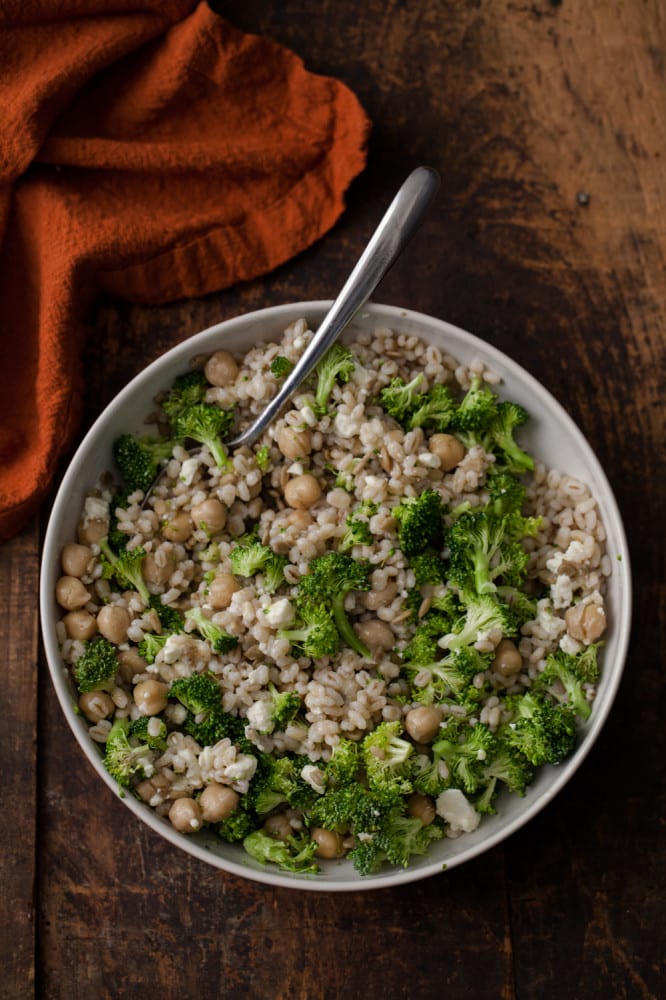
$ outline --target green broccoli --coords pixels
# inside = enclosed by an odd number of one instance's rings
[[[520,514],[527,497],[527,491],[518,478],[505,469],[498,469],[493,464],[488,471],[486,485],[489,495],[488,509],[495,515],[499,517],[515,513]]]
[[[348,382],[355,368],[355,359],[350,349],[339,343],[334,343],[328,350],[315,368],[315,373],[317,380],[315,392],[315,411],[320,416],[325,416],[328,411],[329,399],[336,381],[343,384]]]
[[[413,788],[415,792],[436,799],[439,794],[450,786],[448,765],[442,763],[442,757],[433,751],[432,755],[428,754],[418,754],[414,757],[412,773]]]
[[[453,615],[434,610],[429,611],[419,622],[411,638],[402,651],[402,657],[403,661],[419,665],[426,665],[435,661],[440,653],[439,639],[451,632],[454,624],[460,616],[460,608],[458,607]]]
[[[411,772],[411,757],[414,751],[413,744],[402,737],[402,724],[398,721],[381,723],[362,740],[361,753],[370,789],[381,790],[396,790],[403,794],[407,794],[412,791]]]
[[[447,431],[456,411],[456,404],[449,388],[444,385],[436,384],[419,398],[418,405],[409,416],[407,425],[410,430],[420,427],[427,427],[439,433]]]
[[[258,448],[255,454],[255,461],[260,470],[264,473],[266,472],[270,465],[270,451],[267,445]]]
[[[469,689],[474,678],[488,668],[491,656],[479,653],[473,646],[465,646],[440,660],[424,664],[407,663],[403,668],[408,679],[414,699],[427,704],[443,701],[450,697],[455,701],[469,699],[471,693]],[[473,696],[477,699],[478,695],[475,690]],[[429,678],[426,683],[423,678]]]
[[[544,669],[534,682],[532,690],[539,691],[549,694],[556,701],[571,708],[575,714],[585,721],[591,715],[591,707],[586,697],[583,684],[592,683],[598,678],[598,668],[596,662],[596,650],[591,646],[579,654],[568,654],[560,650],[547,656]],[[588,650],[593,650],[592,656]]]
[[[121,787],[129,787],[133,777],[145,778],[150,776],[153,772],[154,753],[148,745],[141,743],[135,743],[130,735],[130,721],[126,718],[116,719],[113,724],[107,738],[103,763],[108,771]]]
[[[108,537],[108,541],[113,551],[119,553],[126,549],[130,536],[126,533],[119,530],[118,525],[118,517],[116,513],[118,509],[126,510],[128,505],[128,497],[132,490],[126,489],[116,491],[112,497],[109,505],[110,519]]]
[[[158,635],[150,633],[145,633],[143,638],[139,643],[137,649],[140,656],[149,664],[154,663],[157,656],[166,643],[169,636],[165,634]]]
[[[480,723],[473,726],[456,724],[449,721],[448,726],[442,730],[443,736],[433,744],[433,751],[447,765],[452,785],[461,788],[466,794],[474,794],[483,784],[485,762],[493,756],[495,737],[488,727]]]
[[[128,736],[139,740],[151,749],[164,751],[166,748],[167,726],[163,719],[158,716],[142,716],[131,722]]]
[[[272,361],[270,365],[270,372],[277,378],[284,378],[291,373],[294,367],[294,363],[286,357],[278,354]]]
[[[226,411],[213,404],[201,402],[192,405],[178,412],[170,419],[175,435],[180,439],[191,439],[207,447],[218,467],[222,469],[228,469],[233,466],[227,455],[221,439],[227,435],[233,422],[234,416],[233,411]]]
[[[139,490],[146,494],[158,475],[160,465],[171,457],[175,441],[171,439],[160,439],[137,436],[125,433],[114,440],[112,450],[113,458],[129,493]]]
[[[150,603],[151,596],[142,575],[142,563],[146,553],[142,547],[138,547],[131,550],[125,549],[118,554],[114,553],[109,545],[108,536],[99,541],[100,557],[103,579],[115,579],[118,584],[126,588],[136,590],[146,605]]]
[[[505,698],[505,704],[513,713],[513,719],[504,726],[501,733],[507,744],[524,755],[530,763],[536,767],[546,763],[557,764],[566,758],[574,748],[576,740],[576,725],[574,712],[567,706],[556,705],[541,693],[528,691],[521,695],[513,695]]]
[[[446,564],[438,554],[432,550],[427,550],[413,556],[409,561],[410,568],[414,574],[415,582],[417,587],[428,585],[437,585],[446,581]]]
[[[419,496],[403,499],[391,512],[398,522],[398,536],[400,547],[408,559],[429,549],[440,550],[444,542],[443,504],[441,495],[435,489],[425,489]]]
[[[471,432],[471,441],[466,435],[461,438],[466,445],[478,443],[496,416],[497,406],[497,398],[495,394],[483,381],[480,377],[476,376],[472,380],[470,387],[457,408],[452,421],[452,426],[456,432]]]
[[[79,691],[84,693],[96,690],[112,690],[114,686],[114,680],[119,666],[116,647],[105,638],[99,636],[85,642],[83,652],[74,665],[74,675]]]
[[[325,656],[333,656],[339,652],[341,645],[341,637],[330,610],[324,605],[319,605],[303,602],[299,607],[299,620],[285,629],[279,631],[278,635],[289,640],[293,647],[312,659],[318,659]]]
[[[276,730],[284,731],[289,724],[300,710],[302,705],[300,696],[294,691],[287,691],[279,692],[273,683],[269,683],[268,688],[270,695],[270,699],[259,703],[265,715],[261,720],[251,719],[253,728],[263,735],[270,734]],[[250,721],[250,713],[248,713],[248,721]]]
[[[264,864],[269,862],[275,864],[282,870],[295,873],[315,873],[319,871],[319,866],[314,858],[318,846],[315,840],[309,840],[307,836],[291,837],[286,842],[274,839],[262,830],[256,830],[245,837],[243,841],[243,846],[246,852],[257,861]]]
[[[535,619],[537,615],[537,598],[517,588],[499,585],[496,591],[496,596],[505,604],[509,606],[519,626]]]
[[[451,650],[457,650],[464,646],[473,646],[478,639],[479,634],[498,629],[503,637],[512,638],[517,635],[517,622],[509,607],[488,594],[479,595],[462,592],[461,597],[464,609],[464,613],[454,626],[453,631],[446,636],[446,647]]]
[[[409,383],[405,383],[403,379],[399,377],[394,378],[389,385],[381,390],[379,396],[379,402],[385,412],[404,427],[408,428],[410,415],[417,409],[423,397],[420,388],[424,380],[423,373],[418,373]]]
[[[162,407],[171,424],[182,414],[193,406],[204,402],[208,383],[202,371],[198,370],[192,370],[176,377],[173,382],[171,388],[162,402]]]
[[[183,727],[201,746],[213,746],[221,740],[227,738],[244,752],[252,747],[244,737],[244,725],[242,720],[225,712],[222,706],[220,685],[212,673],[197,673],[184,678],[178,678],[172,682],[168,696],[176,699],[189,711]]]
[[[238,806],[228,817],[217,825],[216,830],[221,839],[229,843],[238,843],[244,840],[252,831],[256,829],[257,821],[253,815]]]
[[[359,742],[342,737],[334,748],[331,756],[325,767],[327,779],[331,786],[336,786],[350,784],[357,780],[361,760]]]
[[[274,552],[270,547],[259,542],[255,534],[251,534],[243,537],[231,551],[229,556],[233,573],[239,576],[252,577],[261,572],[262,577],[263,589],[270,594],[274,593],[284,582],[284,569],[288,562],[287,558]]]
[[[367,788],[363,782],[356,780],[327,787],[325,793],[314,800],[309,810],[309,816],[313,823],[329,830],[342,830],[351,829],[354,834],[361,833],[367,835],[376,832],[384,816],[404,809],[405,801],[398,784],[385,786],[381,788]]]
[[[521,473],[534,470],[534,459],[518,445],[515,439],[515,431],[527,421],[528,413],[523,407],[516,403],[503,401],[498,404],[496,415],[490,426],[489,432],[493,443],[492,451],[499,452],[499,457],[502,462],[511,472]]]
[[[245,808],[253,810],[259,818],[282,806],[289,806],[296,809],[306,808],[316,797],[316,793],[303,779],[301,775],[304,766],[310,763],[308,758],[289,754],[279,757],[262,753],[259,757],[259,765],[244,799]]]
[[[338,545],[338,551],[345,552],[358,544],[371,545],[373,541],[373,535],[370,529],[368,521],[377,511],[378,504],[366,501],[358,506],[346,519],[346,531]]]
[[[229,633],[213,622],[204,615],[202,608],[197,606],[186,611],[185,620],[196,628],[199,633],[210,645],[215,654],[224,654],[235,648],[238,643],[238,637]]]
[[[175,609],[167,605],[163,604],[159,595],[154,595],[150,597],[149,604],[151,608],[156,611],[162,628],[168,632],[173,633],[183,632],[185,623],[183,616]]]
[[[514,748],[506,744],[503,739],[499,738],[495,741],[493,755],[483,768],[483,778],[488,784],[482,796],[483,801],[481,809],[477,801],[476,808],[481,812],[493,812],[492,803],[496,793],[498,781],[502,783],[511,793],[523,797],[534,776],[534,768],[524,756]]]
[[[527,570],[528,554],[520,539],[536,532],[538,524],[534,519],[513,515],[498,517],[486,509],[478,508],[461,514],[452,524],[446,536],[449,550],[448,576],[460,588],[472,590],[481,595],[496,592],[498,579],[508,586],[519,587],[523,584]]]
[[[350,591],[366,591],[370,589],[370,584],[367,578],[370,566],[367,561],[355,560],[348,555],[337,552],[329,552],[312,560],[308,572],[300,578],[297,589],[297,601],[301,616],[306,605],[318,607],[326,606],[331,608],[333,618],[343,642],[365,659],[372,659],[371,654],[352,627],[345,611],[345,599]]]
[[[426,854],[432,842],[442,838],[444,834],[443,826],[438,822],[425,825],[420,818],[397,814],[388,816],[371,839],[359,842],[350,854],[354,867],[363,875],[368,875],[377,871],[384,862],[404,868],[408,867],[411,857]]]

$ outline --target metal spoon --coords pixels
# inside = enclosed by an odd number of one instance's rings
[[[279,413],[286,403],[368,299],[413,236],[439,187],[440,179],[437,171],[428,167],[419,167],[410,174],[400,188],[350,275],[302,356],[275,396],[250,426],[234,438],[225,442],[225,446],[230,449],[253,444]]]

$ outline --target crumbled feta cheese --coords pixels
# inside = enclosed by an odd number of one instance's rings
[[[107,519],[109,515],[109,506],[108,502],[98,497],[90,496],[85,498],[83,517],[84,525],[91,521],[97,521]]]
[[[271,732],[273,728],[272,709],[272,705],[270,701],[266,700],[260,700],[253,703],[247,710],[246,717],[249,725],[259,733],[265,734]]]
[[[436,801],[436,810],[438,814],[448,825],[451,833],[472,832],[478,827],[481,817],[464,795],[460,789],[451,788],[446,790],[439,795]]]
[[[564,560],[564,553],[557,550],[551,558],[546,561],[546,566],[549,571],[555,575],[557,575]]]
[[[274,628],[280,628],[292,623],[295,614],[294,609],[290,602],[287,598],[280,598],[264,609],[265,619],[268,624]]]
[[[334,428],[337,434],[344,438],[358,436],[361,430],[362,422],[360,418],[348,413],[346,413],[339,409],[334,420]]]
[[[579,642],[567,633],[565,633],[560,640],[559,647],[564,653],[571,655],[577,655],[583,648],[583,644]]]
[[[303,780],[319,794],[323,794],[326,786],[326,775],[320,768],[315,765],[311,764],[303,767],[301,771],[301,776]]]
[[[430,468],[440,468],[441,460],[438,456],[430,452],[423,452],[418,455],[418,460],[420,464]]]
[[[200,462],[199,455],[187,459],[182,463],[179,478],[185,485],[191,485],[196,475]]]
[[[556,609],[566,608],[570,606],[573,600],[573,590],[571,578],[565,574],[561,574],[556,577],[555,583],[550,586],[550,593],[553,606]]]

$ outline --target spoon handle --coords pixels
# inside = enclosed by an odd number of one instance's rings
[[[234,439],[226,442],[228,449],[254,443],[281,410],[286,402],[318,363],[329,348],[365,303],[413,236],[438,189],[440,180],[437,172],[430,167],[419,167],[410,174],[400,188],[350,275],[305,351],[275,396],[252,424]]]

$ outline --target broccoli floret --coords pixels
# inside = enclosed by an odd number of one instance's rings
[[[342,738],[334,748],[331,756],[326,765],[326,773],[328,781],[334,786],[344,785],[356,782],[361,761],[358,741]]]
[[[398,536],[401,549],[408,559],[430,548],[440,551],[444,541],[443,505],[441,496],[436,490],[426,489],[419,496],[405,499],[392,509],[392,513],[398,522]]]
[[[440,653],[439,639],[451,632],[454,623],[459,615],[459,611],[455,618],[451,618],[447,615],[439,612],[431,611],[423,617],[416,628],[413,636],[402,651],[402,660],[416,666],[426,665],[434,662]]]
[[[498,781],[505,785],[511,793],[523,797],[534,776],[534,769],[527,759],[513,748],[505,744],[503,740],[497,739],[494,755],[483,769],[485,778]]]
[[[221,839],[229,843],[237,843],[244,840],[256,827],[257,823],[256,818],[250,813],[240,808],[236,808],[226,819],[217,825],[216,830]]]
[[[165,750],[167,745],[166,741],[167,733],[167,727],[165,722],[157,716],[141,716],[131,722],[129,732],[129,737],[133,737],[139,740],[150,748],[156,750]]]
[[[99,544],[102,568],[102,574],[105,579],[114,578],[120,585],[137,591],[146,605],[149,605],[151,596],[142,575],[142,563],[146,553],[142,546],[129,550],[125,549],[116,555],[109,546],[108,537],[100,540]]]
[[[509,606],[516,619],[519,626],[535,619],[537,614],[537,598],[532,596],[517,588],[499,585],[497,588],[496,595],[501,601]]]
[[[255,460],[259,468],[262,472],[266,472],[270,464],[270,451],[268,446],[262,446],[255,452]]]
[[[506,469],[497,469],[492,465],[488,472],[486,485],[490,496],[488,507],[495,515],[501,517],[508,514],[521,512],[527,496],[527,491],[520,481]]]
[[[478,377],[474,377],[468,390],[456,410],[452,423],[453,427],[458,431],[471,432],[474,438],[469,443],[479,443],[481,435],[487,431],[496,414],[497,404],[497,398],[494,392]],[[464,443],[468,443],[468,438],[463,438]]]
[[[583,684],[598,676],[596,665],[596,650],[592,660],[586,650],[582,654],[572,655],[559,650],[547,656],[545,668],[534,683],[532,689],[547,693],[558,702],[571,708],[575,714],[584,720],[588,719],[591,713],[591,707],[586,698]]]
[[[418,373],[408,384],[398,377],[394,378],[388,386],[381,390],[379,397],[379,402],[386,413],[406,428],[408,427],[410,415],[417,409],[423,397],[420,388],[424,380],[423,373]]]
[[[440,384],[436,384],[418,399],[418,405],[410,415],[408,419],[408,426],[410,430],[419,427],[428,427],[439,433],[446,431],[449,427],[456,411],[456,404],[448,387]]]
[[[212,404],[200,402],[186,408],[178,412],[170,418],[175,435],[179,438],[186,439],[191,439],[207,447],[219,468],[226,469],[232,466],[221,440],[227,435],[233,422],[234,415],[233,411],[226,411]]]
[[[366,561],[356,560],[345,554],[337,552],[330,552],[311,560],[309,572],[300,578],[297,591],[297,599],[302,615],[305,605],[324,606],[330,607],[337,628],[344,643],[349,646],[365,659],[371,659],[371,654],[354,630],[346,614],[344,605],[347,594],[353,591],[366,591],[371,588],[367,577],[371,565]]]
[[[110,519],[108,537],[108,541],[113,551],[119,553],[125,550],[130,536],[126,533],[119,530],[118,525],[118,518],[116,512],[119,509],[126,510],[128,503],[128,497],[132,490],[124,489],[116,492],[112,497],[109,505]]]
[[[269,683],[268,688],[270,695],[270,705],[271,709],[270,726],[265,732],[284,731],[300,710],[302,706],[301,697],[296,691],[278,691],[274,684]]]
[[[338,551],[345,552],[357,544],[371,545],[373,541],[373,535],[370,529],[368,521],[377,512],[378,504],[370,502],[364,502],[346,518],[346,531],[339,542]]]
[[[513,713],[513,719],[503,727],[502,735],[508,745],[522,753],[530,763],[537,767],[547,763],[558,764],[570,754],[576,742],[576,725],[574,712],[570,708],[555,704],[541,693],[528,691],[521,695],[511,696],[505,699],[505,704]]]
[[[177,678],[171,685],[169,696],[177,699],[189,711],[183,727],[201,746],[213,746],[221,740],[227,738],[244,752],[252,747],[244,737],[244,726],[241,720],[224,711],[222,706],[220,686],[213,674],[201,673],[184,678]]]
[[[318,795],[303,779],[301,775],[304,766],[311,762],[305,757],[286,755],[278,758],[271,754],[260,754],[259,765],[244,799],[245,807],[254,810],[259,818],[281,806],[288,806],[298,809],[305,809]]]
[[[149,601],[149,605],[157,613],[162,629],[171,633],[177,633],[183,631],[185,622],[183,616],[176,610],[168,605],[163,604],[159,595],[152,595]]]
[[[137,648],[140,656],[149,664],[153,664],[157,656],[166,643],[168,635],[164,634],[158,635],[150,633],[145,633],[143,638],[139,643]]]
[[[512,638],[517,634],[517,622],[509,607],[488,594],[482,595],[461,593],[464,609],[464,613],[454,626],[452,633],[449,633],[443,641],[450,650],[460,649],[464,646],[473,646],[478,639],[478,635],[492,630],[499,630],[503,637]]]
[[[402,737],[402,727],[399,721],[381,723],[362,740],[361,753],[370,788],[380,790],[397,790],[404,795],[412,791],[411,774],[411,757],[414,751],[413,744]]]
[[[501,460],[511,472],[521,473],[534,470],[534,459],[516,443],[514,432],[528,420],[528,413],[521,405],[512,402],[504,401],[497,404],[497,411],[489,430],[493,445],[492,451],[498,452]]]
[[[354,834],[373,834],[378,828],[385,814],[404,808],[404,799],[397,784],[390,787],[368,788],[359,780],[327,788],[324,794],[315,799],[309,811],[313,823],[330,830],[344,830],[350,828]]]
[[[468,699],[470,695],[469,688],[475,676],[487,669],[491,657],[480,653],[471,646],[465,646],[438,661],[420,665],[408,664],[404,668],[412,689],[414,699],[427,704],[445,700],[450,696],[455,701]],[[474,699],[478,699],[478,692],[474,690]]]
[[[433,752],[432,755],[426,753],[414,755],[412,773],[413,789],[420,794],[436,799],[439,794],[450,786],[449,773],[447,765],[442,763],[442,759],[439,754]]]
[[[98,690],[112,690],[114,686],[114,679],[119,666],[116,647],[105,638],[99,636],[84,643],[84,651],[74,664],[74,675],[79,691],[83,693]]]
[[[270,547],[259,542],[254,534],[247,536],[233,548],[229,556],[233,573],[240,576],[252,577],[261,572],[264,590],[271,595],[284,583],[284,569],[288,561],[286,557],[276,554]]]
[[[334,343],[329,349],[315,368],[315,373],[317,380],[315,395],[315,410],[319,416],[325,416],[328,411],[328,405],[330,396],[336,381],[343,384],[348,382],[355,368],[355,359],[349,348],[339,343]]]
[[[316,605],[305,602],[299,605],[299,620],[287,629],[279,631],[279,636],[288,639],[290,643],[305,655],[313,659],[318,659],[325,656],[334,656],[341,648],[341,637],[331,613],[325,605]]]
[[[452,784],[468,794],[474,794],[483,784],[483,771],[485,762],[492,757],[495,737],[488,727],[480,723],[473,726],[449,724],[443,732],[444,736],[433,744],[433,751],[447,764]]]
[[[411,857],[426,854],[432,842],[442,838],[444,834],[443,827],[437,822],[426,825],[417,817],[393,815],[386,819],[372,839],[358,845],[351,853],[352,860],[355,867],[361,874],[369,874],[377,870],[383,862],[407,868]]]
[[[449,528],[447,539],[450,554],[448,568],[449,577],[459,587],[473,590],[478,594],[493,593],[497,588],[496,580],[501,580],[508,586],[519,587],[524,583],[529,555],[519,539],[534,534],[538,528],[538,522],[531,518],[523,518],[517,514],[498,517],[486,509],[482,508],[462,513]]]
[[[316,841],[310,840],[306,836],[296,837],[291,837],[286,841],[276,840],[261,830],[256,830],[244,838],[243,845],[246,852],[257,861],[263,864],[268,863],[276,864],[281,870],[297,873],[317,873],[320,869],[314,858],[318,846]]]
[[[114,441],[112,451],[114,460],[129,493],[140,489],[144,494],[149,490],[156,478],[161,464],[171,457],[175,441],[171,439],[166,440],[144,437],[140,438],[127,433],[121,435]]]
[[[185,612],[186,621],[192,624],[203,638],[208,641],[214,653],[223,655],[238,645],[238,637],[230,634],[205,616],[201,607],[194,607]]]
[[[154,755],[149,746],[142,743],[136,744],[130,739],[130,721],[126,717],[115,721],[112,726],[107,738],[103,763],[108,771],[121,787],[128,787],[133,777],[148,777],[154,772],[153,763]]]
[[[204,401],[208,383],[202,371],[198,370],[192,370],[175,378],[171,388],[162,403],[162,407],[167,417],[172,424],[183,413],[195,405]]]
[[[439,555],[430,549],[426,551],[415,555],[409,560],[409,565],[414,574],[415,582],[417,586],[431,585],[437,585],[446,581],[446,565]]]
[[[284,378],[291,373],[294,367],[294,363],[286,357],[278,354],[272,361],[270,365],[270,372],[277,378]]]

